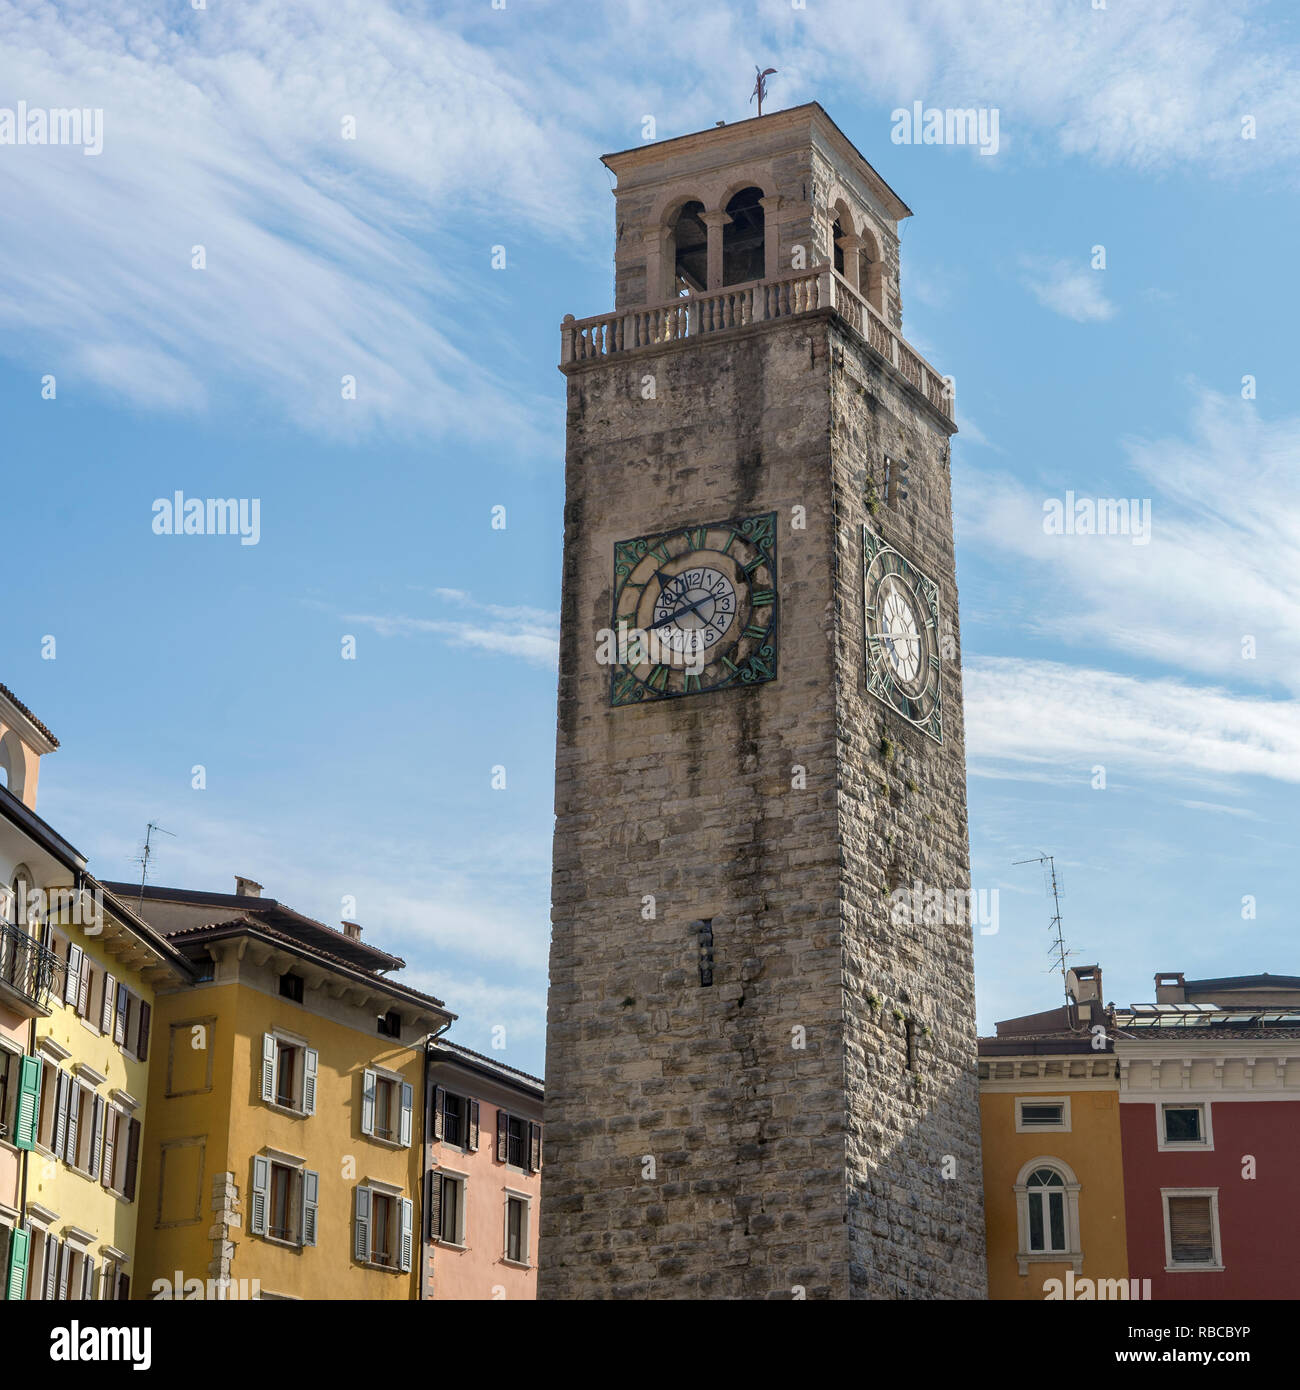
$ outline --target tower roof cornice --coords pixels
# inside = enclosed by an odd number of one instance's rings
[[[786,133],[805,129],[818,133],[837,154],[862,177],[888,216],[897,221],[912,215],[911,210],[866,159],[819,103],[815,101],[781,111],[634,147],[602,156],[602,162],[621,180],[624,175],[647,170],[669,159],[676,160],[695,154],[706,156],[715,152],[723,162],[728,146],[753,138],[761,131],[764,136],[775,139]]]

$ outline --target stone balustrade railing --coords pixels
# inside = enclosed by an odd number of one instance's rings
[[[949,420],[955,421],[955,402],[952,383],[915,352],[863,297],[827,265],[770,279],[732,286],[707,294],[685,296],[656,306],[637,307],[579,320],[567,315],[562,324],[562,365],[604,358],[620,353],[822,309],[834,309],[865,341]]]

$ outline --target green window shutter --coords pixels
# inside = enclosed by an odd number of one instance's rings
[[[317,1242],[319,1175],[316,1171],[304,1170],[302,1184],[302,1201],[303,1205],[301,1229],[303,1234],[302,1242],[304,1246],[315,1246]]]
[[[17,1111],[15,1144],[20,1149],[30,1150],[35,1148],[39,1115],[42,1067],[39,1058],[25,1055],[21,1060]]]
[[[249,1229],[252,1234],[265,1235],[270,1173],[270,1160],[264,1156],[253,1156],[253,1178],[249,1219]]]
[[[371,1193],[368,1187],[361,1185],[355,1189],[355,1258],[362,1263],[370,1259],[370,1235]]]
[[[304,1054],[303,1099],[303,1110],[305,1114],[311,1115],[315,1114],[318,1065],[318,1051],[308,1048]]]
[[[403,1272],[409,1272],[412,1264],[413,1240],[413,1204],[410,1199],[401,1198],[400,1219],[400,1267]]]
[[[11,1240],[6,1278],[6,1298],[11,1301],[20,1301],[26,1298],[26,1294],[30,1249],[30,1233],[21,1227],[14,1227],[11,1232]]]
[[[401,1108],[399,1137],[402,1145],[410,1147],[412,1137],[413,1097],[413,1088],[410,1084],[402,1083],[401,1088]]]

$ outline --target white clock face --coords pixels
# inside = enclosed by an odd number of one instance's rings
[[[707,650],[722,640],[730,629],[737,612],[736,590],[728,577],[715,568],[701,566],[687,569],[671,577],[660,576],[662,587],[654,604],[652,628],[664,646],[682,655],[694,655]]]
[[[921,638],[911,593],[895,576],[890,575],[882,582],[879,598],[880,622],[880,642],[886,658],[900,681],[909,686],[915,682],[921,666]]]

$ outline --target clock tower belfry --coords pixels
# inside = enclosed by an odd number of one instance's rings
[[[907,208],[816,103],[604,157],[617,180],[615,311],[561,325],[568,431],[539,1296],[546,1298],[953,1298],[985,1295],[984,1249],[959,637],[949,474],[953,389],[902,337],[897,228]]]

